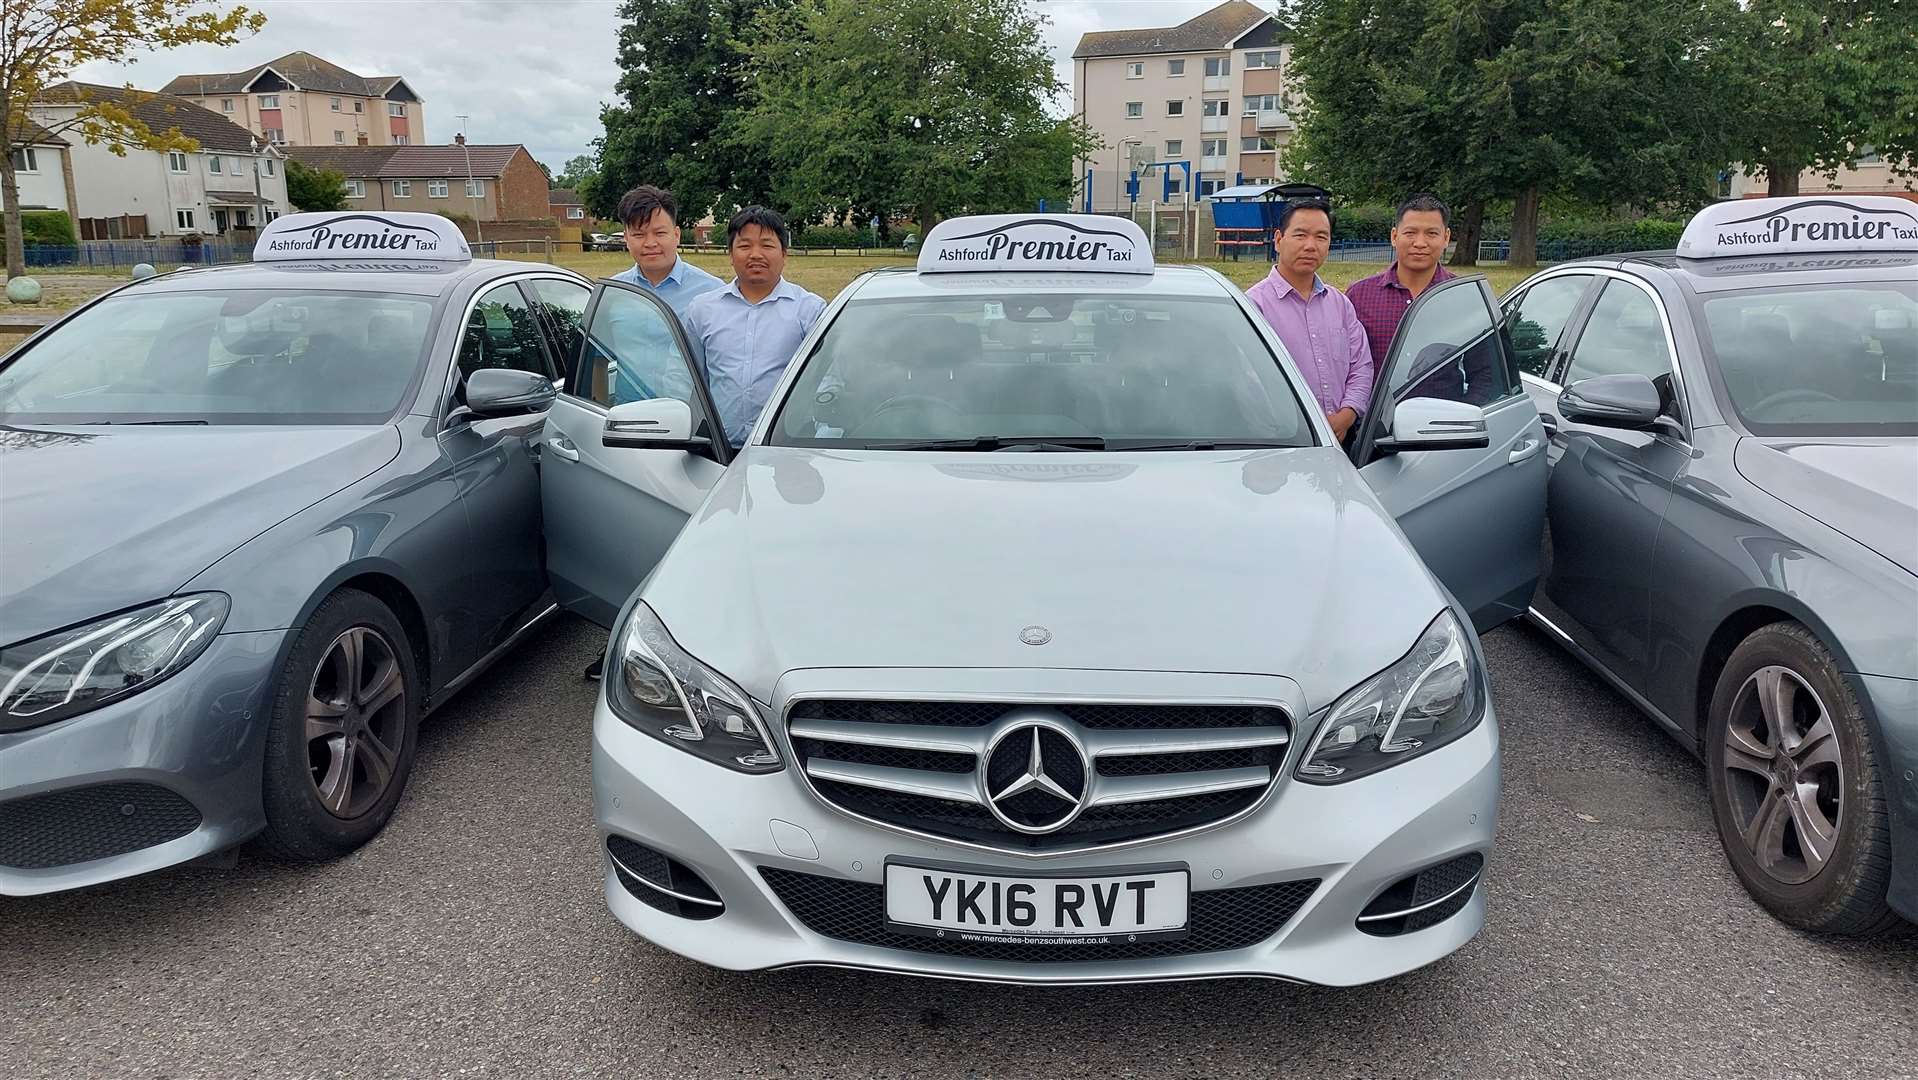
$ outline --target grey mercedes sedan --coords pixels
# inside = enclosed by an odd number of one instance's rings
[[[1782,920],[1809,930],[1866,935],[1918,916],[1918,203],[1883,197],[1810,197],[1727,202],[1700,212],[1676,250],[1557,265],[1525,283],[1506,300],[1524,381],[1551,432],[1547,568],[1531,616],[1706,763],[1713,811],[1731,867],[1753,896]]]

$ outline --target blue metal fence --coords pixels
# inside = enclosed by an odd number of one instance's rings
[[[28,245],[24,248],[26,265],[30,266],[85,269],[89,267],[112,268],[129,267],[141,263],[148,263],[163,271],[182,265],[209,265],[251,261],[252,241],[206,240],[197,245],[187,245],[176,237],[150,240],[89,241],[70,246],[44,245]]]

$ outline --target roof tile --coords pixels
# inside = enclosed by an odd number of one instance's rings
[[[1090,58],[1159,53],[1177,53],[1226,48],[1234,40],[1273,15],[1246,0],[1229,0],[1174,27],[1092,32],[1084,35],[1072,54],[1074,58]]]

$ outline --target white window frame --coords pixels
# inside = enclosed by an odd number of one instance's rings
[[[471,199],[482,199],[486,197],[486,192],[485,188],[486,182],[484,178],[475,178],[465,181],[465,197]]]
[[[569,207],[567,213],[568,220],[583,220],[585,216],[585,212],[583,207]]]
[[[449,186],[448,181],[442,179],[428,180],[427,192],[428,198],[447,198],[449,194]]]
[[[357,179],[349,179],[344,182],[346,196],[350,198],[364,198],[366,194],[364,181]]]
[[[1166,198],[1176,198],[1184,194],[1184,179],[1182,175],[1169,172],[1163,192]]]
[[[276,109],[280,108],[277,94],[267,94],[259,96],[259,108],[263,109]]]
[[[338,129],[333,130],[334,143],[342,145],[345,143],[345,131]]]
[[[1261,111],[1276,111],[1280,109],[1282,94],[1264,94],[1262,95],[1249,95],[1243,98],[1242,116],[1255,116]],[[1272,102],[1269,106],[1258,103],[1268,100]]]
[[[175,174],[187,174],[190,170],[189,160],[186,153],[177,150],[168,152],[168,160],[169,172]]]
[[[1202,177],[1200,181],[1198,194],[1200,198],[1208,197],[1223,189],[1227,186],[1227,181],[1221,178]]]
[[[1204,74],[1209,77],[1225,77],[1231,75],[1231,56],[1213,56],[1205,58],[1204,67]]]
[[[401,102],[388,102],[388,113],[389,117],[399,117],[403,118],[407,115],[405,110],[406,108],[405,104]]]
[[[1283,64],[1283,56],[1281,50],[1276,49],[1248,51],[1245,55],[1244,70],[1271,70],[1280,68]]]
[[[1183,139],[1170,139],[1165,141],[1163,152],[1164,156],[1168,159],[1175,159],[1182,154]]]
[[[394,145],[409,145],[409,137],[405,135],[394,135]]]
[[[357,114],[364,113],[364,109],[365,101],[357,99],[353,103],[353,111]]]
[[[1278,149],[1275,139],[1269,136],[1245,136],[1241,138],[1240,153],[1265,153],[1274,152]],[[1261,144],[1269,143],[1273,145],[1259,145],[1247,146],[1246,143]]]
[[[1126,63],[1126,79],[1140,79],[1144,77],[1144,62],[1140,61],[1131,61]]]
[[[265,128],[261,131],[263,135],[270,144],[277,145],[285,145],[286,141],[285,138],[284,129]]]
[[[1143,119],[1143,102],[1139,101],[1125,102],[1125,119]]]
[[[1167,77],[1184,77],[1186,60],[1183,58],[1176,58],[1167,60]]]
[[[1224,138],[1216,138],[1208,137],[1201,140],[1202,148],[1201,157],[1225,157],[1228,152],[1228,140]]]
[[[1165,115],[1168,117],[1180,117],[1184,116],[1183,107],[1185,103],[1183,99],[1171,99],[1166,101],[1166,110]]]
[[[329,110],[333,112],[342,112],[342,99],[336,95],[329,98]]]
[[[272,157],[264,157],[260,159],[260,169],[263,175],[269,177],[275,176],[275,165]]]
[[[176,209],[176,227],[181,229],[192,230],[196,228],[194,220],[194,211],[190,209]]]
[[[234,112],[234,99],[230,98],[221,98],[221,112],[230,114]]]
[[[36,147],[17,147],[13,155],[15,162],[15,171],[21,173],[37,173],[38,171]]]
[[[1230,116],[1230,99],[1225,97],[1220,99],[1210,99],[1202,101],[1202,117],[1209,117],[1216,118]]]
[[[218,175],[223,175],[223,161],[220,155],[214,154],[207,156],[207,170],[209,174]]]
[[[391,189],[394,198],[408,198],[412,197],[411,186],[410,180],[395,180],[391,182]]]

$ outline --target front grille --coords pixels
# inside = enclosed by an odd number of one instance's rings
[[[1476,891],[1476,880],[1482,872],[1484,860],[1480,853],[1469,853],[1399,880],[1373,900],[1361,913],[1357,926],[1361,931],[1378,936],[1399,936],[1436,925],[1463,911]]]
[[[792,704],[786,718],[796,758],[815,790],[825,801],[860,816],[923,833],[1018,851],[1039,852],[1094,847],[1132,841],[1215,823],[1255,806],[1284,769],[1290,735],[1289,718],[1281,707],[1256,705],[909,701],[809,698]],[[1030,768],[1024,733],[1006,730],[1040,719],[1039,753],[1046,776],[1083,805],[1060,825],[1073,803],[1043,790],[1000,797],[995,815],[983,791],[1005,792]],[[1021,744],[983,759],[1001,737]],[[1009,827],[1000,815],[1022,826],[1037,833]]]
[[[72,865],[131,852],[173,840],[193,832],[203,820],[197,808],[178,793],[151,783],[117,782],[45,793],[0,803],[0,866],[21,869],[41,869]]]
[[[1253,946],[1273,936],[1300,910],[1320,884],[1317,878],[1241,888],[1195,892],[1190,897],[1188,934],[1180,939],[1072,946],[1040,943],[969,942],[904,934],[886,929],[883,886],[773,868],[759,871],[783,904],[812,932],[838,940],[886,948],[1011,963],[1084,962],[1140,960],[1234,950]]]
[[[607,837],[606,845],[618,880],[630,895],[656,909],[680,917],[699,920],[714,918],[723,913],[724,908],[717,894],[706,881],[690,868],[654,849],[623,836]]]

